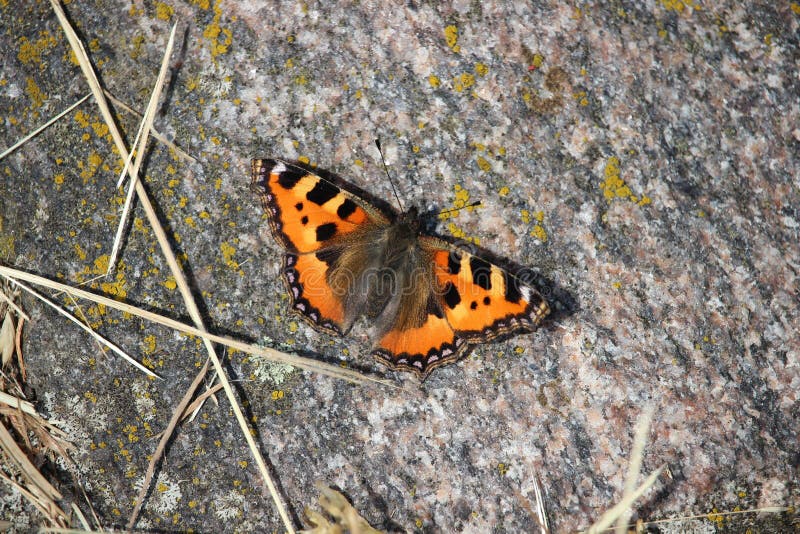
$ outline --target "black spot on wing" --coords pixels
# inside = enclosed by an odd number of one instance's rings
[[[278,184],[285,189],[289,190],[293,188],[307,173],[301,169],[291,168],[287,168],[278,175]]]
[[[531,293],[530,297],[531,301],[529,304],[532,308],[537,308],[542,305],[541,304],[545,302],[544,299],[539,293],[535,291]]]
[[[303,210],[304,205],[303,204],[302,202],[298,202],[295,206],[295,207],[298,212]]]
[[[469,261],[472,274],[473,283],[474,283],[485,290],[491,290],[491,264],[477,257],[473,256]]]
[[[427,315],[433,315],[438,318],[443,318],[444,316],[443,312],[440,307],[438,302],[433,293],[431,293],[428,298],[426,305],[426,311]]]
[[[341,204],[337,210],[337,215],[343,220],[347,219],[350,215],[354,213],[357,208],[357,205],[349,199],[345,199],[345,201]]]
[[[509,275],[507,272],[503,272],[503,274],[505,285],[505,297],[509,302],[516,303],[520,301],[522,295],[520,290],[519,283],[516,277]]]
[[[321,225],[316,228],[316,238],[319,242],[328,240],[335,235],[337,228],[336,223],[326,223]]]
[[[457,289],[451,281],[446,281],[444,289],[444,294],[443,294],[446,305],[451,309],[455,308],[461,301],[461,297]]]
[[[339,194],[340,190],[336,187],[325,181],[319,180],[311,190],[306,194],[306,198],[310,201],[321,206]]]
[[[461,255],[455,251],[451,251],[448,257],[448,269],[449,273],[453,275],[457,275],[460,271],[460,267]]]
[[[301,221],[301,224],[305,226],[308,222],[309,220],[308,216],[303,216],[300,221]]]
[[[330,247],[317,251],[315,254],[316,258],[322,262],[328,265],[329,267],[337,263],[343,251],[343,249],[336,247]]]

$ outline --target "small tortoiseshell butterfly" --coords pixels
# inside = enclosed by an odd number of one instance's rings
[[[549,307],[538,291],[507,271],[441,239],[421,233],[417,209],[399,214],[387,208],[379,208],[328,180],[296,164],[274,159],[253,159],[251,190],[260,195],[274,237],[285,250],[282,273],[291,298],[291,307],[316,329],[340,335],[346,334],[362,314],[375,326],[377,342],[372,355],[391,368],[412,372],[423,379],[435,368],[461,358],[471,344],[486,342],[502,335],[533,330],[549,312]]]

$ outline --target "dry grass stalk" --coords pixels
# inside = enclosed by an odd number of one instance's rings
[[[37,411],[32,403],[28,401],[2,391],[0,391],[0,403],[4,404],[12,409],[17,410],[29,415],[37,415]],[[4,409],[0,406],[0,410]]]
[[[666,466],[661,466],[659,469],[649,475],[646,480],[631,493],[624,494],[620,501],[614,506],[607,510],[590,528],[585,531],[588,534],[595,534],[606,530],[611,525],[633,505],[635,501],[654,485]]]
[[[623,496],[617,504],[609,509],[591,526],[585,532],[589,534],[595,534],[605,530],[621,518],[625,521],[630,517],[630,509],[634,502],[653,486],[666,466],[662,466],[648,477],[642,484],[636,487],[635,482],[638,477],[643,455],[643,451],[646,443],[646,436],[649,431],[653,410],[647,408],[638,423],[632,453],[629,463],[629,471]]]
[[[229,338],[209,333],[167,317],[125,303],[57,282],[29,273],[0,265],[0,276],[9,277],[15,281],[22,280],[63,292],[124,312],[173,329],[185,334],[195,336],[250,354],[257,355],[278,363],[283,363],[321,374],[359,384],[371,382],[394,388],[399,387],[386,380],[377,379],[348,369],[264,347],[245,343]]]
[[[224,387],[225,393],[230,403],[238,424],[286,529],[289,533],[293,533],[294,529],[264,460],[250,431],[232,388],[227,379],[220,361],[210,340],[204,338],[204,345]],[[51,4],[67,37],[95,98],[120,154],[127,159],[128,152],[121,135],[114,121],[101,87],[84,47],[68,20],[59,1],[51,0]],[[137,195],[180,292],[192,320],[201,332],[206,330],[198,307],[192,295],[188,284],[170,246],[169,242],[145,189],[140,182],[136,182],[135,187]]]
[[[150,132],[153,137],[166,146],[179,157],[191,163],[198,163],[197,159],[187,153],[154,128],[150,127]],[[120,100],[104,88],[103,91],[104,95],[116,106],[131,114],[140,118],[143,117],[143,113],[137,111]]]
[[[30,320],[29,316],[14,302],[19,296],[19,289],[11,289],[10,283],[6,282],[0,288],[0,368],[4,368],[15,363],[19,367],[21,379],[26,381],[26,373],[21,345],[21,338],[24,322]],[[16,362],[13,362],[14,356],[16,356]]]
[[[644,411],[637,422],[636,430],[624,488],[624,495],[631,495],[636,489],[636,483],[640,473],[643,460],[644,450],[647,440],[647,434],[650,428],[654,411],[653,407],[649,406]],[[615,525],[615,534],[624,534],[627,528],[627,524],[633,512],[629,509],[623,512],[617,519]]]
[[[110,349],[135,367],[149,376],[156,378],[160,378],[159,376],[133,358],[112,342],[108,340],[90,328],[87,324],[68,312],[58,305],[42,295],[18,281],[13,281],[19,287],[32,295],[53,309],[61,315],[88,333],[97,343]]]
[[[82,531],[85,532],[90,530],[89,524],[86,518],[80,508],[73,502],[71,505],[71,510],[78,522],[82,527]],[[94,519],[99,526],[101,524],[95,514]],[[92,509],[93,515],[95,511]]]
[[[535,514],[536,519],[541,532],[541,534],[550,534],[543,494],[540,481],[537,475],[534,473],[533,482],[534,494],[536,503]]]
[[[179,422],[183,422],[195,413],[196,410],[210,397],[219,392],[222,388],[222,384],[216,384],[201,394],[184,409]],[[166,430],[154,436],[160,439],[166,432]]]
[[[4,304],[10,308],[14,313],[25,321],[30,321],[30,317],[13,301],[18,297],[18,291],[13,291],[6,286],[4,290],[0,290],[0,311],[4,311],[2,305]],[[0,317],[4,314],[0,313]]]
[[[197,389],[204,379],[208,369],[208,362],[206,362],[190,386],[173,413],[170,421],[162,435],[157,447],[151,457],[142,486],[136,498],[136,504],[132,512],[128,522],[127,528],[132,529],[136,522],[140,510],[144,502],[144,498],[148,491],[152,482],[155,472],[156,465],[161,458],[166,448],[167,442],[180,421]]]
[[[126,174],[130,170],[131,180],[113,244],[106,275],[111,275],[116,265],[123,232],[127,224],[134,192],[139,181],[139,170],[144,159],[149,138],[161,93],[166,80],[167,69],[174,44],[175,34],[177,23],[172,28],[162,62],[158,77],[156,82],[134,142],[134,148],[125,160],[125,163],[116,187],[121,186]],[[136,156],[132,169],[130,165],[134,152]]]
[[[74,103],[66,109],[49,120],[41,126],[35,129],[0,154],[0,160],[1,160],[18,148],[40,133],[81,104],[91,96],[91,92]]]
[[[775,507],[766,507],[751,509],[722,512],[717,512],[666,519],[643,522],[639,523],[641,527],[656,526],[671,523],[677,523],[702,519],[710,521],[716,521],[723,517],[745,514],[771,514],[791,512],[794,508],[777,506]],[[638,525],[626,525],[629,527],[640,526]]]
[[[638,421],[623,494],[619,503],[608,510],[585,532],[590,533],[596,533],[610,531],[610,525],[615,524],[613,530],[618,534],[626,532],[631,529],[641,533],[645,527],[672,522],[675,523],[683,521],[699,519],[717,519],[724,516],[747,513],[782,513],[788,511],[789,507],[770,507],[747,510],[739,510],[728,512],[719,512],[646,522],[641,520],[634,524],[628,523],[631,513],[631,508],[636,500],[644,494],[656,481],[667,466],[662,466],[648,477],[642,484],[637,487],[636,482],[640,472],[646,440],[652,420],[654,411],[652,407],[647,407]]]
[[[9,311],[0,316],[2,322],[0,325],[0,364],[4,367],[10,363],[12,358],[16,351],[14,340],[15,338],[15,327],[11,311]]]

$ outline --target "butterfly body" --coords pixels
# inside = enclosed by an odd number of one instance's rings
[[[379,208],[326,179],[298,165],[279,160],[257,159],[252,162],[252,189],[260,195],[274,236],[285,250],[282,273],[294,310],[317,329],[339,335],[347,334],[358,318],[364,316],[370,323],[377,342],[372,354],[390,368],[411,371],[423,378],[437,367],[460,358],[470,345],[491,340],[501,335],[533,330],[550,310],[536,290],[505,270],[438,238],[421,233],[417,209],[399,214]]]

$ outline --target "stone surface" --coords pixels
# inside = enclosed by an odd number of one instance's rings
[[[439,211],[478,198],[484,206],[441,222],[440,234],[480,239],[480,245],[540,272],[556,312],[540,331],[477,349],[460,363],[440,369],[421,385],[411,376],[390,374],[403,388],[358,387],[302,372],[284,374],[240,353],[230,354],[229,369],[295,520],[316,500],[315,480],[340,488],[375,527],[395,532],[521,532],[535,529],[533,479],[540,478],[552,527],[557,533],[586,527],[622,495],[636,421],[647,405],[656,408],[642,469],[670,468],[634,510],[634,519],[653,520],[753,507],[797,505],[798,445],[800,222],[799,4],[790,2],[696,4],[690,1],[624,2],[573,5],[559,2],[356,3],[331,7],[299,2],[118,2],[97,0],[65,6],[109,92],[138,110],[145,108],[172,22],[179,28],[169,84],[155,127],[198,160],[192,164],[154,143],[145,165],[147,188],[183,260],[212,330],[252,341],[268,339],[319,358],[382,375],[386,371],[365,356],[370,344],[362,325],[343,341],[315,332],[290,314],[278,273],[281,251],[270,237],[261,208],[248,190],[251,157],[306,158],[387,200],[393,197],[371,140],[380,137],[403,202]],[[39,407],[71,433],[81,480],[105,528],[124,525],[159,433],[205,358],[199,342],[115,312],[82,303],[91,324],[165,378],[149,380],[37,302],[25,301],[34,319],[26,331],[26,356]],[[91,99],[0,162],[0,262],[76,284],[104,271],[124,197],[113,187],[122,165]],[[177,431],[139,524],[142,528],[217,532],[282,529],[224,398]],[[0,77],[1,146],[8,146],[89,91],[48,2],[0,2],[0,44],[6,52]],[[119,274],[89,287],[184,320],[187,315],[140,207],[127,236]],[[789,528],[791,517],[748,515],[666,525],[663,530]],[[0,517],[12,516],[22,531],[40,518],[3,486]],[[119,124],[131,143],[138,119],[117,106]],[[58,468],[65,488],[73,482]]]

